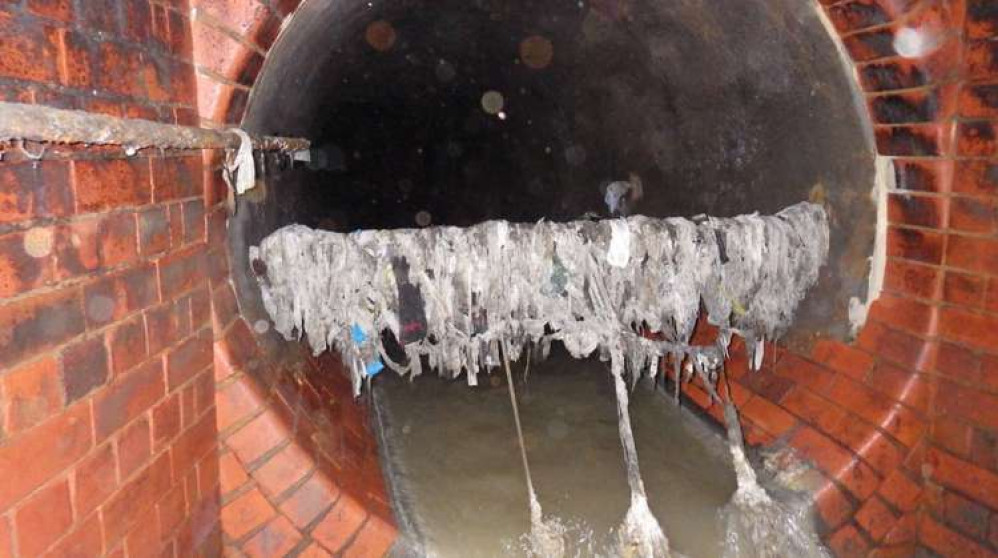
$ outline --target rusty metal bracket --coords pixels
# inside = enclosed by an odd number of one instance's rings
[[[25,140],[46,143],[102,145],[119,145],[131,150],[146,148],[177,149],[238,149],[241,143],[239,135],[230,131],[166,124],[137,119],[127,119],[75,110],[69,110],[20,103],[0,102],[0,141]],[[310,143],[307,139],[250,135],[254,149],[270,151],[295,151],[309,149]]]

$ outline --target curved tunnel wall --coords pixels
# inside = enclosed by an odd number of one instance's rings
[[[995,426],[988,410],[995,401],[993,339],[995,293],[990,277],[995,271],[995,176],[994,105],[987,80],[996,78],[995,13],[986,3],[844,1],[821,6],[855,66],[855,76],[873,124],[872,137],[879,155],[890,158],[888,254],[884,294],[872,309],[868,323],[854,342],[825,338],[794,351],[772,346],[763,372],[747,375],[735,350],[733,395],[740,405],[751,443],[765,447],[791,447],[821,473],[812,486],[826,539],[838,556],[855,556],[873,552],[906,555],[921,547],[942,555],[987,554],[994,551]],[[903,27],[932,32],[939,42],[922,54],[895,50],[893,39]],[[706,403],[702,393],[692,386],[687,392],[691,400]]]
[[[355,401],[317,372],[324,364],[263,352],[230,282],[246,271],[228,267],[224,191],[218,174],[221,153],[146,153],[132,159],[110,149],[54,149],[37,165],[10,153],[0,165],[0,388],[3,404],[0,470],[9,481],[0,490],[0,556],[129,555],[149,550],[165,556],[218,555],[224,545],[255,556],[286,548],[321,556],[327,547],[371,555],[391,543],[394,531],[379,510],[379,476],[370,474],[374,444]],[[998,298],[995,206],[998,193],[998,120],[993,84],[998,80],[998,17],[990,0],[943,1],[850,0],[821,3],[850,55],[869,110],[877,151],[894,164],[885,291],[855,343],[820,339],[809,352],[772,349],[764,372],[740,375],[733,389],[753,444],[793,447],[822,471],[813,491],[828,541],[838,555],[912,555],[919,549],[943,556],[988,556],[998,549],[996,431]],[[239,124],[261,66],[296,0],[224,0],[49,3],[25,0],[0,6],[0,94],[1,98],[175,123]],[[895,37],[906,27],[940,31],[937,44],[921,55]],[[251,423],[268,426],[256,460],[235,440]],[[273,486],[267,472],[285,467],[293,486]],[[695,386],[687,391],[690,401],[703,400]]]

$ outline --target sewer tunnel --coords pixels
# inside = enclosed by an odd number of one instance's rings
[[[998,156],[995,140],[998,14],[989,0],[771,2],[604,0],[580,2],[240,0],[49,2],[25,0],[0,6],[0,91],[4,100],[121,117],[309,139],[309,162],[258,152],[256,187],[226,203],[221,150],[142,150],[10,144],[0,168],[0,369],[4,407],[0,471],[19,471],[0,491],[0,550],[17,556],[129,554],[152,548],[177,556],[229,551],[254,556],[418,554],[435,545],[449,552],[516,550],[515,534],[528,528],[516,446],[523,445],[537,463],[535,481],[546,512],[582,515],[597,532],[620,518],[627,503],[620,465],[605,364],[554,355],[525,381],[521,362],[514,366],[526,436],[514,437],[501,374],[475,389],[426,377],[409,385],[385,373],[357,398],[337,354],[315,354],[273,332],[247,253],[269,234],[292,222],[331,231],[475,224],[487,219],[568,221],[609,218],[605,189],[616,180],[641,185],[626,211],[653,217],[764,215],[805,200],[824,206],[831,230],[830,256],[784,337],[767,344],[762,370],[749,372],[745,346],[732,343],[727,384],[758,471],[787,472],[822,541],[834,555],[966,556],[994,554],[998,485],[994,409]],[[633,391],[636,437],[653,509],[678,551],[697,556],[716,550],[717,528],[703,528],[734,489],[720,437],[723,412],[695,382],[684,386],[676,409],[668,378]],[[452,503],[463,495],[496,504],[466,529],[443,529],[475,512]],[[695,337],[709,343],[714,332],[704,326]],[[696,456],[673,461],[678,445]]]

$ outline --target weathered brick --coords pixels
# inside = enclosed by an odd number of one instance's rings
[[[140,252],[145,255],[159,254],[170,248],[170,233],[166,210],[164,206],[159,206],[143,211],[139,215],[139,242]]]
[[[99,232],[100,254],[102,265],[107,268],[116,267],[123,264],[134,262],[138,256],[136,217],[134,213],[129,212],[110,215],[102,219]]]
[[[378,517],[372,515],[364,525],[361,530],[343,554],[344,558],[360,558],[372,556],[382,556],[386,555],[394,543],[397,535],[396,529],[390,524]]]
[[[337,502],[333,509],[313,528],[312,537],[330,552],[340,552],[359,529],[367,517],[367,513],[363,506],[350,496],[344,495]]]
[[[101,265],[99,234],[101,222],[99,218],[84,218],[74,220],[68,224],[57,226],[54,252],[55,256],[55,275],[57,280],[63,280],[72,278],[98,270]]]
[[[181,421],[180,398],[179,394],[174,394],[155,407],[153,411],[153,437],[155,450],[157,451],[166,444],[173,440],[180,431]]]
[[[251,474],[258,483],[265,493],[272,497],[276,497],[301,480],[313,467],[314,463],[308,453],[295,443],[291,443],[272,456]]]
[[[287,440],[291,433],[272,413],[264,413],[227,438],[227,442],[243,463],[251,464],[268,452]]]
[[[148,419],[144,417],[140,417],[122,431],[116,442],[119,477],[126,480],[147,461],[151,454],[151,431]]]
[[[175,478],[187,474],[195,465],[198,461],[216,447],[217,432],[213,416],[209,413],[204,415],[181,435],[175,443],[173,449],[173,465]]]
[[[187,339],[167,354],[168,389],[172,392],[212,364],[213,347],[210,336],[210,331],[206,329],[198,334]]]
[[[40,163],[19,163],[5,162],[0,168],[0,223],[8,223],[37,218],[60,217],[70,215],[74,209],[73,193],[71,188],[69,166],[65,161],[44,161]]]
[[[205,251],[203,245],[195,245],[187,249],[169,254],[158,262],[161,290],[164,300],[171,299],[196,287],[198,283],[206,279],[206,270]]]
[[[252,489],[223,507],[221,513],[221,522],[223,530],[231,538],[238,539],[255,529],[274,516],[276,512],[272,506],[258,489]]]
[[[149,509],[167,493],[171,486],[171,472],[169,455],[164,453],[154,460],[151,464],[136,475],[127,483],[123,485],[103,508],[103,514],[106,533],[105,539],[110,547],[119,540],[131,527],[143,512]]]
[[[18,475],[11,475],[0,486],[0,511],[7,509],[10,505],[37,488],[83,456],[92,446],[91,419],[88,404],[80,404],[22,434],[0,447],[0,471],[17,471]]]
[[[104,444],[78,466],[74,475],[74,488],[75,506],[78,514],[85,516],[95,509],[114,493],[118,485],[118,480],[115,456],[111,444]]]
[[[0,306],[0,366],[9,366],[26,357],[40,353],[83,332],[85,326],[79,292],[74,290],[63,291],[41,295]]]
[[[15,523],[18,536],[20,557],[31,558],[41,554],[69,529],[73,522],[73,513],[71,507],[69,485],[64,479],[47,487],[27,500],[19,509],[15,516]]]
[[[95,420],[95,431],[99,440],[103,440],[146,411],[165,396],[165,390],[161,360],[155,359],[141,366],[133,372],[118,378],[105,390],[99,394],[94,404]]]
[[[121,207],[141,205],[148,203],[150,199],[150,188],[147,164],[141,159],[130,159],[96,160],[76,160],[72,162],[73,174],[75,185],[77,211],[82,212],[102,211]]]
[[[64,389],[65,402],[70,403],[85,396],[95,389],[107,382],[109,375],[109,365],[107,351],[102,335],[71,345],[62,351],[62,382]]]
[[[155,269],[151,264],[143,264],[134,268],[101,279],[84,288],[84,294],[87,322],[92,324],[103,325],[122,318],[131,313],[147,308],[156,302],[158,298]]]
[[[118,375],[127,372],[144,360],[147,354],[145,325],[141,317],[137,316],[117,326],[108,333],[108,344],[111,357],[111,367],[113,374]]]
[[[298,545],[302,538],[300,534],[288,520],[279,514],[248,540],[242,548],[249,558],[265,558],[273,556],[283,556]]]
[[[47,356],[12,370],[2,377],[3,393],[7,403],[3,431],[9,435],[18,433],[39,423],[51,416],[61,409],[64,401],[57,363],[54,358]]]
[[[25,18],[18,17],[6,12],[0,12],[0,76],[48,83],[58,81],[58,68],[56,63],[59,49],[57,32],[54,28],[44,25],[38,25]]]

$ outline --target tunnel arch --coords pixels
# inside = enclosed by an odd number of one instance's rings
[[[928,494],[952,494],[992,509],[996,504],[960,477],[964,473],[987,479],[988,465],[949,439],[948,428],[959,428],[965,440],[988,435],[988,419],[951,408],[962,396],[988,402],[989,395],[954,377],[954,366],[968,365],[980,376],[994,364],[989,352],[992,296],[988,278],[994,246],[979,236],[981,224],[963,211],[980,210],[976,196],[996,183],[989,164],[965,159],[991,154],[987,100],[970,84],[961,92],[960,80],[987,80],[994,63],[988,41],[995,29],[969,20],[961,5],[939,2],[869,2],[856,0],[822,5],[854,64],[855,74],[868,108],[877,153],[891,159],[893,189],[889,193],[885,294],[872,306],[868,322],[853,343],[823,337],[806,349],[771,348],[778,358],[765,372],[754,376],[738,374],[739,383],[733,391],[747,423],[750,443],[791,446],[817,465],[826,478],[815,486],[817,508],[832,548],[840,555],[862,554],[874,548],[897,549],[922,545],[941,553],[948,544],[982,545],[982,541],[953,523]],[[268,10],[209,12],[194,21],[196,53],[212,51],[198,48],[198,36],[238,29],[256,42],[250,46],[233,40],[216,49],[220,56],[204,58],[199,83],[202,117],[220,123],[239,123],[264,56],[272,44],[279,15],[292,14],[290,2]],[[932,48],[913,56],[897,52],[893,38],[905,28],[937,31]],[[973,3],[969,15],[986,18],[987,10]],[[972,304],[961,298],[967,288],[979,293]],[[689,397],[706,402],[704,396],[691,387]],[[986,261],[968,256],[978,249]],[[968,195],[951,201],[951,191]]]

